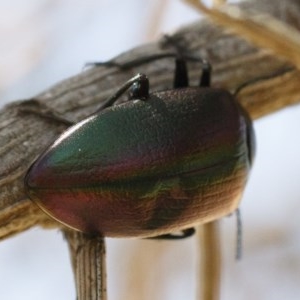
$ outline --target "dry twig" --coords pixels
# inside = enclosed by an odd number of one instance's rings
[[[99,237],[90,237],[78,232],[67,230],[69,231],[65,231],[65,236],[68,241],[70,250],[73,270],[75,276],[75,280],[77,292],[77,300],[83,300],[87,299],[92,300],[107,300],[106,273],[105,248],[104,240]]]
[[[0,169],[0,238],[3,239],[37,225],[48,227],[59,227],[60,225],[50,219],[30,202],[24,193],[23,186],[23,177],[28,167],[32,161],[60,132],[66,128],[65,124],[43,117],[53,111],[65,118],[77,121],[96,110],[97,106],[110,95],[123,82],[136,73],[141,71],[150,76],[151,89],[162,89],[172,85],[173,63],[171,59],[164,59],[158,63],[152,62],[145,62],[130,68],[122,70],[115,67],[99,67],[90,69],[57,85],[32,99],[16,102],[6,107],[0,111],[0,154],[2,163]],[[292,53],[290,62],[284,59],[283,47],[278,53],[281,57],[268,51],[256,48],[249,44],[243,39],[204,20],[181,29],[173,35],[173,39],[188,53],[205,58],[212,63],[214,70],[212,81],[213,86],[221,86],[234,92],[239,89],[237,96],[242,105],[248,110],[253,119],[266,115],[300,101],[300,72],[292,65],[291,61],[298,66],[297,44],[284,47],[288,53]],[[249,15],[253,8],[262,13],[268,13],[299,31],[300,3],[296,0],[287,0],[283,3],[279,0],[256,0],[239,4],[245,15]],[[156,43],[149,44],[120,55],[116,60],[120,64],[154,54],[174,51],[173,47],[166,40],[162,39]],[[191,79],[196,80],[199,76],[198,66],[191,65]],[[277,43],[281,41],[274,38]]]
[[[199,270],[201,271],[199,274],[199,287],[201,288],[198,292],[198,299],[207,300],[218,300],[220,296],[221,274],[221,251],[219,231],[219,221],[215,221],[202,225],[199,229],[199,239],[201,251],[201,258],[199,262],[200,266]]]
[[[205,14],[216,22],[251,41],[255,44],[283,57],[295,65],[299,68],[300,64],[300,34],[298,30],[268,14],[255,11],[243,11],[243,9],[236,6],[225,6],[218,9],[218,5],[211,9],[207,8],[200,0],[184,0],[200,12]],[[220,287],[220,248],[216,247],[217,232],[216,227],[217,220],[214,223],[206,224],[202,227],[202,239],[200,239],[200,246],[202,249],[202,259],[200,264],[202,272],[200,277],[203,283],[200,295],[200,299],[210,300],[219,299]],[[270,96],[274,93],[269,90],[264,90]],[[253,82],[243,84],[245,86],[253,84]],[[281,86],[282,83],[280,79],[277,86]],[[268,112],[268,103],[264,110]],[[243,85],[236,90],[237,94]],[[257,94],[261,97],[261,93]],[[263,104],[261,108],[263,112]],[[214,258],[211,257],[212,252]]]

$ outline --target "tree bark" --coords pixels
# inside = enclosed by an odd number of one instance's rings
[[[27,199],[23,187],[23,177],[34,158],[54,140],[67,126],[63,123],[51,118],[51,113],[75,122],[94,112],[102,101],[112,94],[120,85],[138,72],[142,72],[148,75],[152,91],[171,87],[174,67],[173,59],[167,58],[158,62],[152,61],[146,61],[138,63],[138,59],[164,53],[176,52],[173,43],[169,43],[168,39],[162,38],[156,42],[139,47],[122,54],[114,60],[121,65],[132,61],[132,67],[123,68],[112,66],[99,66],[88,69],[77,75],[58,84],[33,98],[16,102],[6,106],[0,112],[0,154],[1,160],[0,177],[0,240],[36,225],[42,225],[46,227],[59,227],[58,223],[51,220]],[[300,73],[292,64],[264,49],[258,49],[251,45],[242,38],[232,34],[227,30],[217,26],[205,19],[180,29],[172,36],[172,40],[186,53],[207,59],[213,66],[212,85],[226,88],[233,92],[244,86],[237,95],[238,99],[254,119],[267,115],[285,107],[299,102],[300,88],[299,82]],[[268,13],[299,30],[300,26],[300,3],[295,0],[282,1],[256,0],[238,5],[246,11],[254,8],[259,11]],[[196,64],[189,64],[192,83],[199,78],[200,66]]]
[[[215,221],[203,225],[199,228],[198,232],[199,244],[201,250],[200,254],[198,283],[199,290],[197,292],[197,299],[206,300],[216,300],[220,299],[221,287],[221,259],[222,261],[221,252],[220,238],[219,227],[219,221]]]
[[[65,230],[64,233],[69,245],[73,270],[75,278],[77,297],[78,300],[107,300],[106,274],[105,245],[104,240],[100,237],[90,237],[84,234],[75,231]]]
[[[219,27],[204,18],[204,20],[184,27],[171,36],[173,43],[170,39],[162,38],[156,42],[136,48],[120,55],[115,60],[119,65],[128,66],[123,68],[111,65],[92,67],[75,76],[60,83],[33,98],[12,103],[0,111],[0,155],[1,159],[0,176],[0,239],[4,239],[33,226],[56,227],[61,226],[56,222],[51,220],[28,199],[23,189],[23,179],[26,171],[36,156],[52,142],[67,126],[63,121],[58,121],[58,117],[76,122],[94,112],[102,101],[108,98],[123,83],[138,72],[142,72],[148,75],[152,91],[172,87],[174,64],[173,59],[166,58],[158,62],[141,60],[139,63],[139,58],[151,57],[159,54],[176,52],[174,44],[184,53],[207,59],[213,66],[212,86],[225,88],[236,94],[239,100],[254,120],[300,101],[300,72],[288,61],[269,51],[255,47],[226,29]],[[90,275],[97,278],[93,281],[98,288],[89,288],[82,283],[81,269],[100,263],[98,270],[104,270],[104,245],[102,240],[87,240],[83,235],[76,233],[66,233],[73,256],[73,264],[77,280],[77,287],[82,299],[86,288],[99,294],[95,299],[105,299],[106,295],[105,290],[104,275],[100,278],[92,272],[96,269],[90,268]],[[258,11],[269,14],[299,30],[300,26],[300,3],[296,0],[256,0],[238,4],[246,13],[254,8]],[[193,83],[199,79],[200,67],[196,64],[189,64],[191,81]],[[88,251],[93,251],[89,261],[85,260]]]

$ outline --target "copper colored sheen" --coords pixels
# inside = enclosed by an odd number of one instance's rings
[[[176,89],[150,94],[146,100],[135,100],[107,108],[69,128],[44,152],[30,168],[25,179],[25,186],[30,197],[46,212],[61,223],[80,231],[112,237],[149,237],[180,230],[216,219],[231,213],[236,209],[247,180],[254,150],[252,123],[246,113],[226,90],[209,88],[194,87]]]

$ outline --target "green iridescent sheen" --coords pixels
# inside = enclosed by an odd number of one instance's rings
[[[109,108],[77,124],[65,132],[38,160],[31,168],[26,179],[26,186],[31,197],[37,201],[51,216],[76,229],[88,232],[97,232],[106,236],[149,236],[207,221],[231,212],[238,204],[238,199],[246,183],[254,151],[253,132],[251,121],[239,105],[227,91],[221,89],[201,88],[189,88],[153,93],[147,101],[137,100]],[[220,208],[213,206],[214,200]]]

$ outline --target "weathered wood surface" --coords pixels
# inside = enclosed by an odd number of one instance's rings
[[[0,240],[36,225],[51,226],[60,226],[49,218],[27,199],[23,187],[23,178],[27,169],[35,157],[61,132],[66,128],[65,124],[46,117],[52,112],[70,120],[78,121],[96,110],[98,105],[116,90],[119,85],[138,72],[146,73],[149,77],[152,90],[161,89],[172,86],[172,77],[174,66],[172,59],[164,59],[158,62],[142,63],[134,67],[126,69],[103,66],[88,69],[77,75],[60,83],[34,98],[16,102],[7,106],[0,111],[0,154],[1,158],[0,175]],[[287,61],[272,54],[264,49],[258,49],[251,45],[241,38],[231,34],[228,30],[221,28],[205,20],[187,26],[177,31],[172,37],[185,52],[208,59],[213,67],[213,75],[212,82],[213,86],[222,86],[233,92],[241,86],[246,85],[238,94],[238,98],[254,119],[264,116],[289,105],[297,103],[300,99],[300,72]],[[300,4],[297,0],[279,1],[259,0],[261,1],[250,1],[242,5],[248,9],[254,7],[258,10],[272,15],[300,30]],[[115,59],[120,64],[155,54],[175,51],[174,47],[163,38],[155,43],[144,45],[119,56]],[[192,82],[199,78],[199,65],[194,63],[190,65]]]
[[[104,239],[97,237],[92,238],[77,232],[67,230],[69,231],[65,231],[65,236],[68,241],[70,251],[73,270],[75,278],[77,299],[80,300],[107,300],[106,273],[105,246]]]

